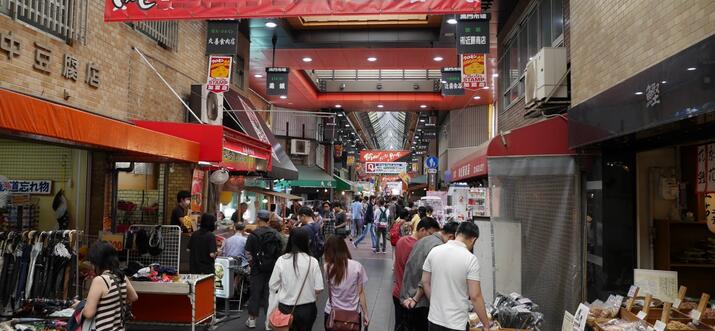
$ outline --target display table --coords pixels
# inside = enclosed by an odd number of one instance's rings
[[[191,330],[195,330],[197,324],[212,320],[215,314],[214,275],[192,275],[181,275],[181,282],[169,283],[160,283],[131,281],[138,295],[138,300],[132,304],[132,310],[134,317],[132,324],[156,324],[160,325],[171,324],[191,325]]]

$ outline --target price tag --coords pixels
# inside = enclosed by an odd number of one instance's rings
[[[641,311],[637,314],[637,318],[641,320],[643,320],[647,317],[647,313],[643,311]]]
[[[678,298],[674,300],[673,306],[675,309],[679,309],[680,305],[682,304],[682,300]]]
[[[632,297],[636,296],[636,295],[638,291],[638,287],[634,285],[633,284],[630,288],[628,293],[628,297]]]
[[[665,330],[667,326],[663,321],[659,320],[657,320],[654,326],[656,331],[665,331]]]
[[[699,322],[701,317],[702,312],[698,310],[693,310],[692,312],[691,310],[690,316],[695,322]]]
[[[621,307],[623,303],[624,299],[624,297],[619,295],[617,295],[614,300],[615,305],[613,306],[620,307]]]

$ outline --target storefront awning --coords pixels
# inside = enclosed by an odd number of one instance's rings
[[[484,176],[488,175],[487,159],[491,157],[526,156],[537,156],[570,155],[574,153],[568,146],[568,120],[564,117],[556,117],[504,133],[479,146],[476,152],[455,164],[451,169],[453,182]]]
[[[303,200],[303,198],[299,196],[289,194],[282,192],[277,192],[262,188],[256,187],[245,187],[245,190],[248,191],[262,194],[280,198],[285,199],[289,201]]]
[[[242,97],[235,90],[230,90],[224,93],[224,97],[226,102],[233,111],[233,115],[238,121],[244,132],[255,139],[271,145],[272,167],[268,174],[271,178],[290,180],[298,180],[298,171],[295,165],[291,161],[284,148],[278,141],[266,123],[255,113],[255,107],[250,101]]]
[[[297,167],[299,176],[297,180],[279,181],[275,186],[280,188],[284,187],[303,188],[336,188],[336,182],[327,172],[316,166],[306,166],[298,165]]]
[[[69,144],[81,145],[88,148],[105,149],[138,156],[170,161],[198,162],[200,150],[199,144],[188,139],[182,139],[177,137],[73,108],[11,91],[0,89],[0,129],[13,134],[17,134]]]
[[[334,177],[336,181],[336,185],[335,187],[337,191],[348,191],[357,192],[358,190],[357,186],[351,181],[336,175],[334,175]]]
[[[269,145],[249,136],[222,126],[186,123],[145,121],[134,121],[138,126],[196,142],[200,145],[199,161],[204,162],[233,171],[270,171],[272,164],[271,149]]]

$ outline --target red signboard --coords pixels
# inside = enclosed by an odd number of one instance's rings
[[[435,15],[465,13],[477,13],[481,11],[481,0],[367,0],[357,1],[335,0],[105,0],[105,21],[175,20],[195,20],[245,18],[271,18],[305,16],[354,15],[407,14],[428,14]]]
[[[364,150],[360,152],[360,162],[364,163],[369,162],[395,162],[406,156],[410,155],[409,151],[386,150],[382,151],[376,150]]]
[[[483,154],[475,157],[466,161],[461,162],[454,166],[452,170],[452,183],[464,179],[488,175],[487,166],[487,155]]]

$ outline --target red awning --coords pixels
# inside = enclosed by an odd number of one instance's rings
[[[568,120],[564,117],[556,117],[504,133],[479,146],[476,152],[456,163],[451,169],[453,182],[488,175],[487,159],[493,157],[522,156],[543,156],[570,155],[574,153],[568,146]]]
[[[143,158],[190,162],[197,162],[199,158],[199,145],[192,141],[176,137],[109,118],[11,91],[0,89],[0,131],[7,131],[14,134],[27,135],[69,144],[86,146],[92,148],[111,150],[135,158]]]
[[[200,145],[199,154],[199,161],[206,162],[235,171],[270,171],[272,166],[271,149],[270,145],[240,132],[222,126],[188,123],[163,122],[147,121],[134,121],[138,126],[196,142]],[[261,160],[257,164],[256,160]]]

